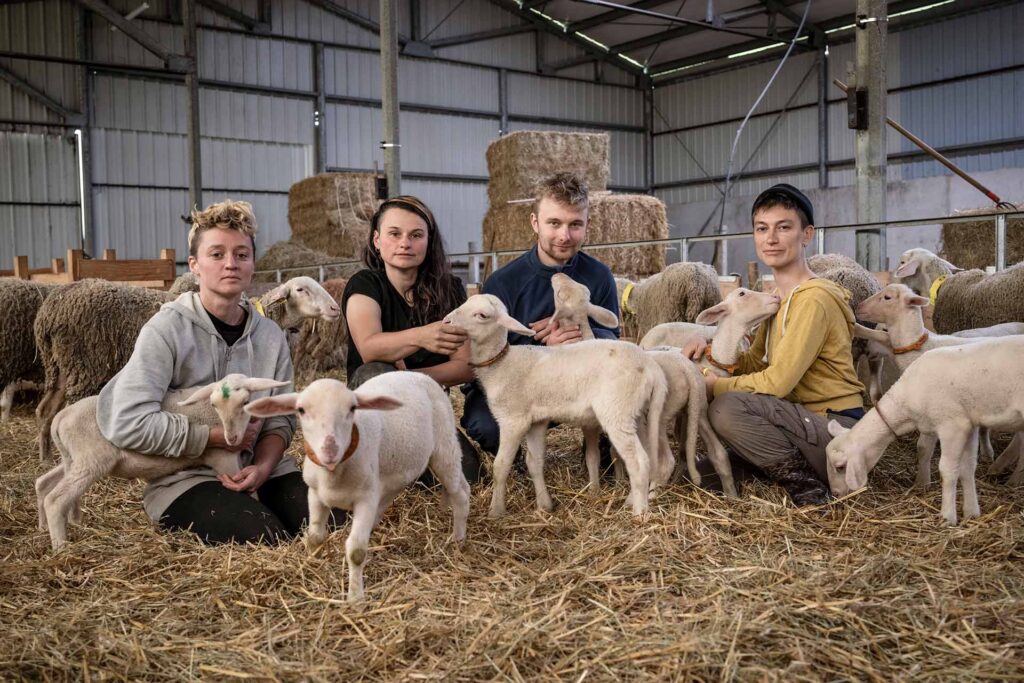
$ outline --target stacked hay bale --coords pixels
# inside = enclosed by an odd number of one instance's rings
[[[1008,212],[991,208],[957,211],[955,216],[978,216],[976,221],[942,224],[942,247],[940,255],[948,261],[964,269],[983,269],[987,266],[995,265],[995,215]],[[1012,264],[1024,261],[1024,218],[1007,219],[1006,240],[1006,264]],[[1024,204],[1018,204],[1015,211],[1024,211]]]
[[[357,257],[369,231],[370,220],[380,202],[377,197],[376,176],[371,173],[324,173],[300,181],[292,185],[289,191],[288,221],[291,227],[293,240],[309,248],[335,257],[350,258]]]
[[[362,264],[326,265],[324,264],[337,264],[341,257],[332,255],[306,247],[294,241],[280,241],[271,246],[256,262],[256,271],[272,271],[281,270],[282,281],[299,276],[308,276],[319,280],[320,266],[324,266],[324,279],[343,277],[349,277],[363,268]],[[254,277],[254,282],[263,283],[276,282],[276,272],[258,272]],[[301,268],[296,266],[310,266]]]
[[[529,219],[532,208],[530,201],[539,182],[559,172],[574,172],[586,182],[590,190],[588,243],[593,244],[650,239],[668,238],[668,227],[664,204],[658,199],[645,195],[612,194],[606,190],[610,174],[608,135],[575,133],[529,131],[513,133],[494,142],[488,148],[487,157],[490,180],[488,186],[489,208],[483,222],[484,250],[524,250],[531,247],[535,240]],[[639,248],[594,249],[591,253],[605,263],[618,275],[638,279],[661,271],[665,265],[664,246]],[[499,258],[499,267],[515,257]]]

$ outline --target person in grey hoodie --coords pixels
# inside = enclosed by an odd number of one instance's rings
[[[285,332],[254,309],[243,293],[252,284],[256,225],[250,204],[228,200],[193,212],[189,241],[189,267],[199,280],[199,292],[185,293],[166,305],[143,326],[128,364],[101,390],[96,417],[102,434],[117,447],[168,457],[197,456],[210,446],[237,451],[239,471],[234,475],[218,475],[207,466],[194,467],[148,482],[142,503],[149,517],[167,530],[192,530],[206,543],[243,542],[281,542],[296,536],[308,516],[307,490],[293,458],[283,456],[295,429],[294,417],[276,417],[250,422],[242,443],[230,448],[225,441],[222,427],[191,425],[183,416],[161,411],[161,402],[168,391],[211,383],[232,372],[292,382],[293,370]],[[272,393],[293,391],[291,384]]]

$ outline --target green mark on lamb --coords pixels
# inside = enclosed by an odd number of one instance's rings
[[[227,383],[223,383],[221,388],[222,392],[222,397],[227,400],[230,396],[230,389]]]

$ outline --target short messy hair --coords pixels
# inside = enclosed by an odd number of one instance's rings
[[[811,224],[807,213],[789,196],[782,192],[766,192],[757,198],[752,207],[751,214],[752,222],[754,217],[760,211],[778,207],[788,210],[795,211],[800,221],[801,230]]]
[[[235,230],[249,237],[255,252],[255,235],[258,229],[252,206],[249,202],[226,199],[222,202],[211,204],[201,211],[194,209],[190,215],[192,227],[189,232],[188,241],[189,254],[195,258],[198,254],[198,248],[201,236],[206,231],[217,228]]]
[[[589,191],[586,182],[575,174],[568,172],[561,172],[543,180],[537,186],[535,190],[535,198],[533,204],[533,213],[537,214],[541,201],[545,198],[551,199],[561,204],[578,208],[589,208]]]

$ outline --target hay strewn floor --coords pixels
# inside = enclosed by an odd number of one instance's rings
[[[368,602],[355,608],[344,603],[343,531],[331,538],[324,554],[310,558],[299,542],[282,548],[204,547],[187,536],[153,532],[140,507],[141,484],[116,481],[96,485],[84,499],[85,526],[72,528],[70,548],[55,557],[45,534],[36,530],[33,479],[42,471],[31,442],[34,429],[29,407],[22,406],[0,432],[0,679],[155,679],[406,680],[410,679],[605,680],[635,678],[781,680],[1024,679],[1024,491],[981,479],[983,517],[953,530],[939,526],[937,486],[923,496],[905,493],[913,478],[912,443],[904,439],[872,475],[872,488],[821,513],[793,511],[780,490],[760,484],[747,487],[741,500],[732,503],[690,488],[676,488],[658,498],[647,522],[634,522],[622,508],[625,488],[610,487],[594,502],[581,493],[585,475],[574,448],[579,436],[567,430],[552,431],[548,481],[559,508],[550,516],[532,512],[533,490],[525,476],[516,476],[509,495],[510,516],[496,522],[485,518],[490,489],[475,489],[468,541],[460,551],[447,542],[451,518],[432,491],[412,490],[400,497],[374,535],[366,576]]]

